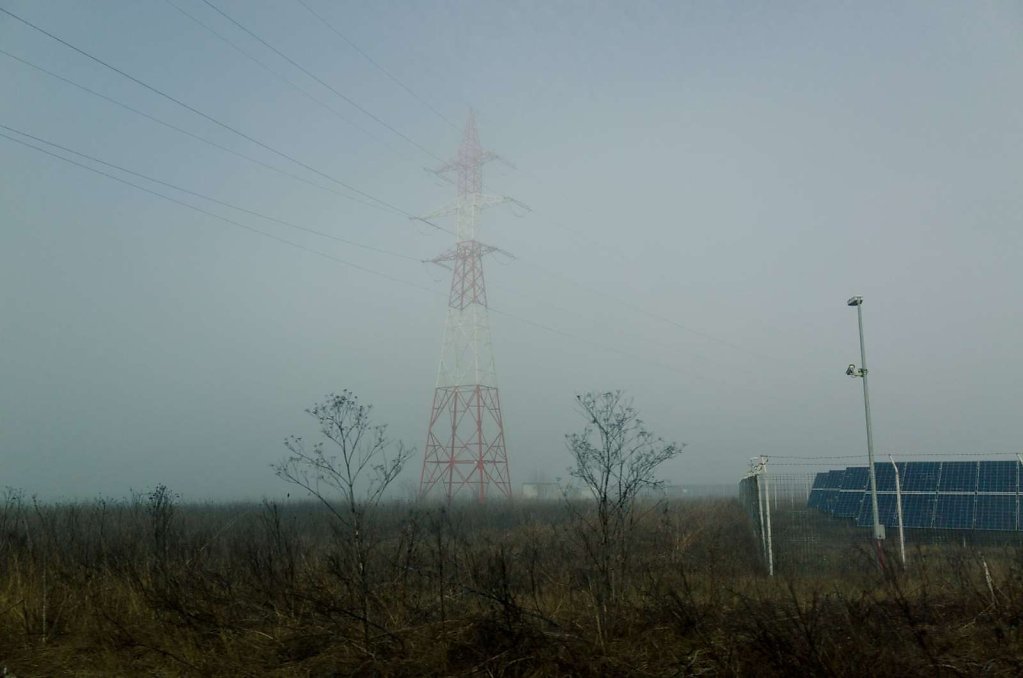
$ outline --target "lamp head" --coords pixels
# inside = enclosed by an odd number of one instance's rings
[[[863,296],[852,296],[847,302],[847,306],[858,306],[862,305],[863,301]]]

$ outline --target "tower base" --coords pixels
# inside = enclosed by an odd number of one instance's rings
[[[437,498],[442,496],[449,502],[462,488],[466,488],[483,504],[491,487],[508,499],[512,495],[498,388],[478,385],[436,387],[433,402],[420,485],[420,498]]]

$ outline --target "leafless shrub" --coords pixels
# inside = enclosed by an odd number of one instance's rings
[[[369,564],[371,553],[377,542],[367,530],[367,520],[412,453],[403,443],[393,444],[386,436],[386,426],[372,423],[371,406],[362,404],[354,394],[346,390],[339,394],[333,394],[307,411],[318,423],[320,432],[325,439],[308,448],[301,437],[289,437],[284,444],[292,455],[275,467],[277,475],[286,481],[301,487],[329,511],[341,536],[342,549],[331,559],[333,571],[354,589],[358,602],[365,646],[369,646],[374,623],[371,619],[370,603],[373,594]]]
[[[656,489],[662,484],[655,475],[659,467],[682,452],[683,446],[660,439],[647,430],[637,411],[621,391],[579,395],[577,399],[587,422],[582,432],[567,435],[567,445],[574,461],[569,473],[584,486],[591,496],[592,503],[569,503],[580,523],[577,533],[595,570],[593,589],[600,619],[606,623],[609,609],[622,595],[622,583],[627,576],[640,513],[637,509],[642,492]]]

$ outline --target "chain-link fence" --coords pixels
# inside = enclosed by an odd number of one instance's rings
[[[1010,454],[973,458],[962,455],[945,458],[906,456],[875,464],[876,518],[886,538],[879,544],[872,539],[875,512],[868,467],[852,458],[813,459],[783,458],[753,460],[749,473],[740,481],[740,497],[756,536],[767,573],[800,574],[834,572],[850,566],[861,567],[863,557],[900,562],[907,566],[951,546],[984,550],[1023,546],[1023,458]]]

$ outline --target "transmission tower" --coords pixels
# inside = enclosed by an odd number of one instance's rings
[[[440,175],[456,174],[458,195],[455,203],[424,218],[456,215],[456,247],[430,261],[453,270],[443,346],[430,418],[420,485],[420,498],[437,497],[442,493],[449,503],[464,488],[483,504],[493,488],[505,498],[512,496],[503,422],[491,343],[482,257],[498,250],[477,240],[481,211],[488,207],[511,201],[507,198],[482,195],[482,166],[498,156],[481,148],[474,115],[470,112],[456,158],[435,171]]]

